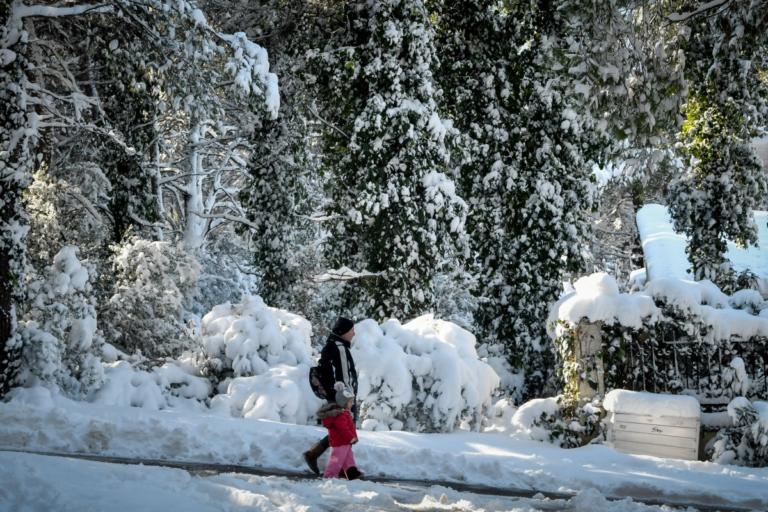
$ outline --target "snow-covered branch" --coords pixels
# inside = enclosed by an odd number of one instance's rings
[[[348,281],[382,276],[382,272],[375,273],[367,271],[356,272],[345,266],[338,269],[330,270],[325,273],[317,275],[312,278],[315,282],[319,283],[333,281]]]
[[[682,22],[705,13],[725,7],[733,0],[712,0],[703,4],[691,11],[680,13],[673,13],[668,16],[668,19],[672,22]]]

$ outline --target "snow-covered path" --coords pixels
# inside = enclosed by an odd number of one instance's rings
[[[670,509],[636,503],[629,500],[609,501],[597,491],[589,490],[570,500],[551,500],[543,497],[523,498],[508,498],[457,492],[447,488],[434,486],[426,489],[382,485],[373,482],[312,479],[298,480],[281,477],[265,477],[231,473],[208,476],[194,476],[183,470],[144,466],[132,466],[10,452],[0,452],[0,477],[4,483],[0,488],[0,510],[21,512],[68,511],[159,511],[177,510],[201,512],[249,510],[270,511],[464,511],[508,511],[521,512],[565,510],[584,512],[650,512]]]
[[[763,510],[768,509],[768,470],[690,461],[626,455],[598,445],[566,451],[550,445],[489,433],[417,434],[405,432],[359,432],[360,443],[354,447],[359,466],[370,475],[411,479],[452,481],[503,488],[537,489],[554,492],[579,492],[592,488],[604,495],[657,499],[680,502],[730,506]],[[135,408],[103,406],[66,400],[60,397],[41,394],[0,404],[0,446],[52,451],[93,453],[117,456],[241,464],[292,471],[305,470],[300,453],[325,433],[321,428],[227,417],[175,410],[153,411]]]

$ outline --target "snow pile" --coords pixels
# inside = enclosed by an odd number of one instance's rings
[[[655,305],[652,298],[645,294],[631,294],[619,293],[618,286],[614,278],[605,273],[600,272],[578,279],[574,285],[574,291],[562,297],[551,310],[548,325],[551,329],[557,320],[564,320],[575,326],[584,318],[592,322],[603,322],[610,325],[617,323],[628,327],[639,328],[647,321],[655,321],[659,314],[659,310]]]
[[[309,366],[314,365],[310,340],[312,331],[311,324],[303,317],[281,310],[267,306],[259,296],[251,296],[245,298],[241,303],[232,305],[228,303],[216,306],[203,317],[201,326],[202,344],[202,355],[205,367],[214,375],[240,377],[261,375],[279,364],[294,366],[301,364]]]
[[[647,415],[659,417],[666,416],[693,418],[699,418],[701,414],[700,406],[698,400],[692,396],[648,393],[617,389],[607,393],[603,402],[603,406],[608,412],[642,415]]]
[[[478,427],[481,415],[490,406],[491,394],[499,383],[499,378],[490,366],[479,360],[475,347],[476,341],[472,334],[453,323],[435,319],[432,315],[424,315],[403,325],[396,320],[389,320],[379,326],[372,320],[366,320],[356,325],[356,334],[352,348],[359,376],[359,397],[362,401],[362,429],[375,430],[452,431],[461,421],[467,421]]]

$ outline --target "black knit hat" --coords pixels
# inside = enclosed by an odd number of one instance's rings
[[[332,327],[332,332],[337,335],[340,336],[350,331],[354,326],[354,322],[348,318],[342,317],[338,317],[333,328]]]

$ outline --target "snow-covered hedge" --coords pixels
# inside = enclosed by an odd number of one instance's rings
[[[492,393],[499,383],[499,378],[492,368],[477,357],[475,336],[457,325],[425,315],[402,325],[396,320],[389,320],[380,325],[372,320],[366,320],[356,325],[356,334],[352,349],[359,375],[359,397],[362,401],[362,428],[372,430],[405,429],[411,431],[450,432],[462,422],[477,428],[484,412],[491,404]]]
[[[615,280],[606,274],[599,273],[577,280],[573,291],[563,296],[552,308],[548,322],[549,332],[554,338],[562,363],[561,370],[567,383],[566,394],[573,395],[577,386],[572,382],[593,370],[594,358],[585,357],[576,362],[574,351],[579,323],[600,323],[602,345],[599,355],[605,369],[605,388],[656,389],[680,393],[688,385],[708,399],[727,400],[743,392],[752,395],[765,390],[744,380],[744,361],[760,361],[762,348],[768,341],[768,304],[756,290],[741,290],[729,296],[709,281],[694,281],[676,278],[657,278],[645,284],[644,288],[633,293],[620,293]],[[692,361],[690,365],[678,363],[676,359],[684,356]],[[721,359],[726,353],[730,359]]]

